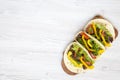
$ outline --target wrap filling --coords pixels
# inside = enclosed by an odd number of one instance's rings
[[[94,62],[82,48],[76,43],[75,43],[71,45],[69,50],[68,51],[67,56],[71,63],[76,67],[80,67],[81,69],[81,67],[85,69],[93,69],[94,68],[93,64]]]
[[[108,28],[107,30],[105,26],[107,25],[105,24],[94,22],[93,22],[87,26],[86,31],[87,33],[94,37],[101,42],[104,46],[109,46],[107,47],[112,46],[110,44],[113,40],[112,34],[111,34],[109,30],[108,32]]]
[[[76,40],[86,48],[93,59],[96,59],[96,56],[101,55],[104,51],[97,42],[88,36],[85,32],[82,32],[78,34],[76,38]]]

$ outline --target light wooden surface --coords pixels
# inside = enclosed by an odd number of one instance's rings
[[[86,22],[96,14],[100,14],[104,16],[108,19],[115,25],[118,30],[120,30],[120,0],[0,0],[0,80],[119,80],[120,78],[120,36],[118,36],[116,40],[113,43],[112,47],[106,50],[106,51],[96,63],[95,65],[95,69],[93,70],[88,71],[85,73],[79,74],[75,76],[71,76],[66,74],[63,70],[61,66],[62,53],[68,44],[69,43],[73,40],[75,34],[82,29]]]

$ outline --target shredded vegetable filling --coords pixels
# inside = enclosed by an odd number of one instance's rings
[[[88,55],[82,48],[80,48],[80,46],[77,44],[74,43],[70,48],[70,50],[68,51],[67,56],[71,63],[73,64],[75,67],[78,67],[80,68],[83,67],[83,64],[87,69],[92,69],[89,67],[89,65],[92,66],[93,63],[95,62],[92,59],[90,59],[90,57]],[[81,59],[79,58],[84,57],[84,60],[81,61]],[[87,64],[85,65],[85,64]],[[87,65],[87,66],[86,66]]]

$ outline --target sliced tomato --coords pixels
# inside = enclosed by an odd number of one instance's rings
[[[91,63],[91,62],[84,62],[89,66],[93,65]]]
[[[96,55],[95,57],[91,52],[89,52],[90,56],[94,59],[96,59]]]
[[[83,36],[84,34],[84,38],[88,40],[89,38],[88,34],[87,36],[83,31],[81,34]]]

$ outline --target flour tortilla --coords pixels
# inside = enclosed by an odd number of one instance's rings
[[[94,19],[90,21],[89,21],[87,25],[85,26],[84,31],[85,31],[88,26],[89,25],[94,22],[95,23],[100,23],[105,25],[107,26],[105,26],[108,31],[112,34],[113,40],[115,39],[115,31],[113,25],[111,23],[104,19]]]
[[[81,68],[76,67],[68,60],[67,55],[68,52],[72,44],[78,44],[80,48],[81,48],[87,53],[89,57],[93,60],[86,49],[80,44],[77,42],[73,42],[69,44],[65,51],[63,55],[65,55],[63,57],[63,61],[66,67],[69,71],[77,74],[78,73],[84,72],[84,70],[81,66]]]
[[[76,39],[78,35],[82,32],[83,32],[96,42],[105,52],[105,48],[103,44],[102,44],[96,39],[90,35],[83,31],[81,31],[79,32],[75,35],[75,41],[79,42],[76,40]],[[95,60],[99,58],[100,56],[99,54],[97,57],[96,55],[96,59],[93,60]],[[88,52],[88,54],[89,54],[89,53]]]
[[[99,15],[94,16],[92,19],[92,20],[95,19],[103,19],[109,21],[113,26],[115,34],[115,39],[116,39],[118,35],[118,31],[114,25],[108,20],[102,16],[98,14]]]
[[[83,69],[83,68],[78,69],[78,72],[77,70],[71,63],[67,58],[66,60],[67,56],[64,54],[67,54],[68,49],[69,51],[70,45],[72,45],[74,43],[74,42],[70,44],[65,51],[63,55],[63,56],[61,64],[63,68],[63,70],[67,73],[71,75],[76,75],[78,73],[85,72]],[[118,30],[114,27],[113,28],[109,27],[109,30],[108,28],[107,26],[107,29],[111,32],[113,33],[111,33],[113,37],[113,39],[117,38],[118,34]],[[106,20],[103,16],[99,15],[97,15],[93,17],[92,20],[98,19],[102,19]],[[81,49],[83,47],[83,48],[88,54],[89,55],[88,51],[85,49],[81,44]],[[107,23],[109,24],[110,22]],[[113,29],[114,28],[114,32]],[[103,49],[105,49],[104,47]],[[107,19],[107,21],[108,21],[108,20]],[[89,20],[89,22],[90,22],[90,21]],[[106,21],[105,20],[105,22],[106,22]],[[87,28],[87,25],[86,26]],[[112,25],[112,26],[113,26],[114,25]],[[85,28],[84,27],[84,29],[85,29]],[[79,43],[78,42],[78,44],[79,44]],[[111,25],[111,24],[110,24],[110,25]]]

